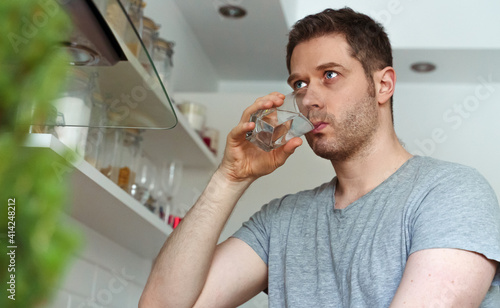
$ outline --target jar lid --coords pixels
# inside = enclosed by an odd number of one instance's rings
[[[130,2],[132,5],[139,6],[142,8],[144,8],[146,5],[146,3],[141,0],[131,0]]]
[[[136,128],[124,128],[125,132],[133,135],[138,136],[143,132],[143,130]]]
[[[154,42],[154,45],[167,50],[171,50],[173,54],[173,48],[175,45],[175,43],[174,42],[165,40],[161,38],[156,38]]]
[[[143,17],[143,26],[149,29],[156,31],[160,28],[160,25],[156,24],[152,19],[147,17]]]
[[[100,104],[101,104],[105,101],[104,100],[101,93],[95,92],[92,95],[92,99],[96,102]]]
[[[169,61],[170,66],[173,66],[173,61],[172,57],[174,52],[172,48],[176,45],[175,44],[174,42],[165,40],[161,38],[156,38],[154,42],[154,46],[165,50],[167,56]]]
[[[180,104],[177,105],[180,112],[184,114],[193,114],[191,113],[203,115],[206,113],[206,107],[203,105],[197,103],[186,101],[185,101]]]

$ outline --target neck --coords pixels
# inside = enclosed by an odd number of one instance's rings
[[[377,143],[368,144],[366,148],[347,159],[342,161],[331,161],[337,176],[337,181],[335,193],[335,208],[344,208],[364,195],[376,187],[389,177],[407,161],[412,155],[403,148],[391,127],[392,133],[384,135],[387,137],[375,136],[373,140],[377,140]]]

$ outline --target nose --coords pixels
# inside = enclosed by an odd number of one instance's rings
[[[306,115],[312,110],[317,109],[321,109],[322,105],[321,101],[314,91],[310,87],[306,87],[308,88],[300,89],[296,94],[296,102],[300,112]]]

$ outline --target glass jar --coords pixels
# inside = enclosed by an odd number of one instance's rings
[[[44,117],[40,119],[35,117],[36,110],[34,107],[32,110],[32,123],[43,123],[41,124],[32,124],[29,129],[29,133],[51,134],[57,138],[58,136],[54,126],[58,125],[57,114],[57,110],[54,106],[50,106],[46,113]],[[64,124],[63,122],[60,122],[59,125]]]
[[[184,102],[177,105],[179,110],[184,116],[192,128],[193,128],[201,135],[205,125],[205,117],[206,109],[203,105],[191,102]]]
[[[168,94],[171,95],[172,91],[172,83],[171,81],[173,65],[173,52],[174,42],[167,41],[161,38],[157,38],[154,43],[153,54],[153,62],[157,72]]]
[[[66,85],[66,89],[54,103],[55,110],[62,123],[58,123],[54,128],[60,141],[80,155],[84,156],[85,150],[85,146],[91,114],[92,106],[92,93],[96,90],[97,86],[95,82],[96,73],[90,73],[76,67],[72,67],[67,76]]]
[[[124,40],[126,44],[132,53],[137,57],[141,49],[141,45],[138,36],[140,37],[142,35],[143,27],[143,14],[144,8],[146,4],[140,0],[131,0],[127,9],[127,13],[132,24],[134,28],[127,26],[125,30],[124,36]]]
[[[121,133],[121,129],[111,128],[99,128],[98,132],[102,134],[102,141],[98,145],[96,167],[99,171],[114,182],[117,183],[118,175],[118,171],[115,166],[117,165],[117,161],[122,134]],[[117,177],[112,178],[113,174]]]
[[[85,148],[85,155],[84,159],[93,166],[97,168],[100,152],[103,148],[104,137],[106,130],[104,127],[107,123],[107,108],[100,93],[93,93],[92,98],[92,110],[90,120],[90,126],[88,130],[87,138]]]
[[[120,135],[118,145],[117,153],[118,155],[115,163],[111,171],[111,178],[119,187],[128,192],[130,192],[131,184],[134,183],[138,165],[142,150],[142,131],[138,129],[120,129],[119,131]]]
[[[153,71],[151,64],[151,61],[153,53],[154,42],[158,36],[158,32],[159,26],[151,19],[147,17],[143,17],[142,40],[145,50],[140,51],[139,60],[140,62],[146,70],[150,75]]]
[[[106,20],[111,26],[116,33],[122,38],[127,39],[126,34],[130,27],[129,25],[129,21],[127,20],[128,10],[130,6],[130,0],[106,0],[107,4],[106,5],[106,10],[105,12],[106,16]]]

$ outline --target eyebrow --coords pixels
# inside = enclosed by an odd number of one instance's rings
[[[322,64],[316,67],[316,71],[321,71],[330,68],[341,68],[345,70],[347,69],[342,65],[338,63],[334,62],[327,62],[329,63]]]
[[[321,71],[332,68],[340,68],[344,70],[347,70],[344,66],[338,63],[334,62],[329,62],[320,65],[315,68],[316,71]],[[294,79],[298,78],[298,75],[300,74],[293,73],[288,77],[287,81],[288,85]]]

